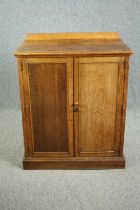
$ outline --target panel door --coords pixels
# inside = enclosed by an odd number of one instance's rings
[[[74,75],[74,99],[75,107],[78,107],[74,115],[75,139],[75,156],[115,156],[119,154],[119,150],[121,130],[121,115],[123,100],[124,71],[124,58],[112,57],[97,57],[95,58],[75,58]]]
[[[35,157],[62,157],[73,156],[73,91],[73,58],[28,58],[23,60],[23,78],[22,78],[24,97],[24,112],[26,124],[26,139],[28,147],[28,155]]]

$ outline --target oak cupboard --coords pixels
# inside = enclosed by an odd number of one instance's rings
[[[132,52],[122,41],[117,32],[104,32],[94,33],[91,32],[87,33],[55,33],[33,34],[28,34],[25,40],[15,53],[17,58],[20,89],[21,105],[23,124],[25,155],[23,162],[24,169],[83,169],[106,168],[121,168],[125,167],[125,161],[123,153],[124,132],[128,78],[128,68],[129,58]]]

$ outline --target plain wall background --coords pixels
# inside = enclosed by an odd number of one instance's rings
[[[66,32],[75,31],[73,32],[82,31],[119,31],[123,40],[127,43],[129,47],[133,50],[134,54],[131,59],[129,81],[128,108],[137,108],[140,103],[140,75],[139,71],[140,67],[140,0],[130,0],[124,1],[120,0],[114,1],[116,0],[0,0],[0,108],[5,109],[19,109],[19,98],[18,81],[16,60],[12,53],[24,39],[26,33],[31,32]]]

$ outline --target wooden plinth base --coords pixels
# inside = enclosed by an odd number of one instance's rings
[[[85,158],[80,158],[74,157],[76,158],[71,158],[67,159],[63,158],[59,159],[47,159],[29,158],[25,158],[23,161],[23,168],[27,170],[30,169],[70,169],[110,169],[125,168],[125,158],[123,157],[103,157]]]

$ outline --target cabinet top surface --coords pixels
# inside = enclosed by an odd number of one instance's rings
[[[101,55],[99,54],[112,55],[118,54],[121,55],[131,55],[132,53],[131,49],[125,44],[123,42],[120,38],[118,32],[83,32],[79,33],[41,33],[27,34],[27,35],[24,41],[19,47],[14,54],[18,57],[19,56],[33,56],[54,55],[88,55]]]

